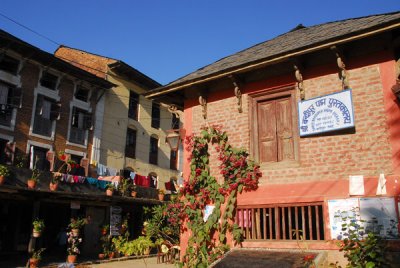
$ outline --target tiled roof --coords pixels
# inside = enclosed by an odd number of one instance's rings
[[[181,78],[172,82],[164,87],[170,88],[210,76],[214,74],[235,69],[256,62],[266,59],[273,58],[292,52],[298,51],[343,38],[353,36],[364,32],[368,32],[396,23],[400,23],[400,11],[394,13],[390,13],[350,19],[322,24],[309,27],[297,27],[291,31],[272,39],[256,45],[232,55],[221,59]]]

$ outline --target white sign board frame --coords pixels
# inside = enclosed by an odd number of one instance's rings
[[[300,137],[302,137],[349,128],[353,128],[355,126],[354,117],[354,111],[352,101],[352,89],[348,89],[343,91],[298,102],[298,118],[299,116],[298,124]]]

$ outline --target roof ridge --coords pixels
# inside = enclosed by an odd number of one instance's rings
[[[61,44],[54,52],[54,54],[61,48],[65,48],[74,50],[79,51],[96,56],[103,58],[104,58],[116,61],[121,61],[118,59],[106,56],[91,52],[81,49],[72,47],[65,45]]]

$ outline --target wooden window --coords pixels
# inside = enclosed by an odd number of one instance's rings
[[[125,152],[125,156],[131,158],[137,158],[135,157],[136,149],[136,141],[137,131],[133,129],[128,128],[127,130],[126,143]]]
[[[252,115],[251,122],[253,122],[252,135],[252,151],[256,159],[261,163],[293,162],[298,159],[297,152],[297,132],[295,100],[294,91],[286,88],[284,90],[267,94],[260,94],[256,96],[252,96]]]
[[[79,144],[85,144],[86,135],[87,131],[88,130],[92,128],[92,115],[86,111],[73,107],[71,126],[69,140],[71,142]]]
[[[40,80],[40,85],[44,87],[52,90],[56,90],[57,88],[58,78],[57,76],[50,73],[44,71]]]
[[[32,168],[41,170],[42,171],[49,171],[50,169],[50,164],[48,160],[47,159],[47,155],[48,149],[36,146],[31,146],[30,152],[30,156]]]
[[[158,138],[154,137],[150,137],[150,148],[149,163],[152,164],[157,165],[158,163]]]
[[[178,167],[177,163],[178,159],[177,154],[178,156],[178,151],[175,151],[171,150],[170,155],[170,169],[175,170],[177,170],[177,165]]]
[[[89,94],[90,90],[82,86],[77,86],[77,88],[74,95],[76,99],[86,102],[88,102],[89,98]]]
[[[129,99],[129,103],[128,116],[129,118],[137,121],[138,119],[138,115],[139,99],[139,95],[131,91],[130,92]]]
[[[160,105],[156,103],[152,103],[152,112],[151,125],[152,127],[157,129],[160,128]]]
[[[14,75],[17,75],[19,66],[19,60],[13,58],[7,55],[3,54],[4,55],[0,55],[0,70],[1,70]]]

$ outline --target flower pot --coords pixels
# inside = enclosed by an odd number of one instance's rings
[[[0,185],[4,184],[5,178],[5,176],[4,175],[0,175]]]
[[[31,179],[27,180],[27,185],[29,189],[34,189],[36,186],[36,181]]]
[[[112,196],[113,195],[113,191],[108,189],[106,191],[106,195],[108,196]]]
[[[163,201],[164,200],[165,194],[158,194],[158,197],[160,201]]]
[[[103,229],[102,228],[101,233],[103,236],[106,235],[107,235],[107,229]]]
[[[110,252],[108,255],[108,256],[110,259],[114,258],[115,253],[114,252]]]
[[[38,267],[39,259],[31,258],[29,260],[29,266],[30,268],[34,268]]]
[[[79,236],[80,232],[80,230],[78,229],[71,229],[72,235],[75,237]]]
[[[101,260],[105,258],[105,254],[104,253],[100,253],[99,255],[98,253],[98,258]]]
[[[77,257],[77,255],[68,255],[67,260],[68,263],[76,263]]]
[[[50,182],[49,187],[50,191],[56,191],[58,187],[58,183],[54,183]]]
[[[37,231],[33,230],[33,235],[32,233],[33,237],[37,238],[41,236],[41,232],[39,231]]]
[[[131,196],[135,198],[137,196],[137,192],[133,191],[131,192]]]

